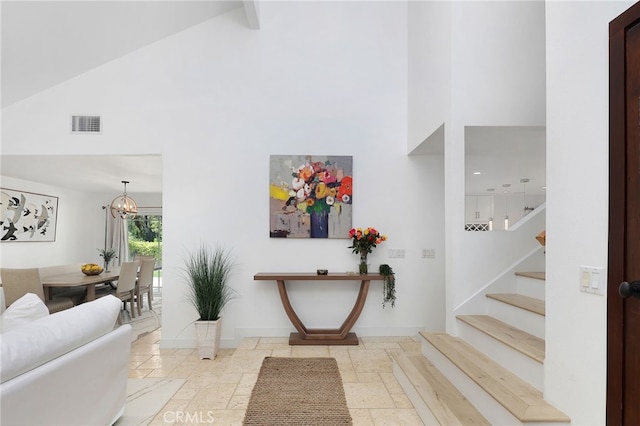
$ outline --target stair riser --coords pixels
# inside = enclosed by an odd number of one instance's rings
[[[423,355],[433,363],[458,389],[492,425],[503,425],[507,426],[522,425],[522,423],[510,413],[505,408],[489,395],[468,376],[456,366],[447,359],[439,350],[434,347],[425,339],[421,338],[421,347]]]
[[[393,362],[393,373],[395,377],[413,405],[416,411],[424,424],[428,426],[440,426],[440,424],[419,394],[404,371],[394,359]]]
[[[528,277],[520,276],[516,276],[516,292],[520,294],[542,300],[545,300],[545,280],[541,280]]]
[[[500,320],[540,338],[545,339],[545,320],[544,316],[495,300],[487,297],[488,310],[488,314]]]
[[[467,342],[519,377],[533,386],[540,391],[544,391],[544,372],[542,364],[473,327],[459,320],[459,325],[460,337]]]

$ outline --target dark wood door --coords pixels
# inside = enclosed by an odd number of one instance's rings
[[[610,175],[609,228],[608,324],[607,422],[611,425],[640,425],[640,3],[637,3],[610,24]],[[626,291],[623,298],[619,293],[622,282],[637,283],[638,289],[636,296]]]

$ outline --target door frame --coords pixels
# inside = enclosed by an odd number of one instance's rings
[[[609,182],[609,229],[607,309],[607,398],[606,417],[608,425],[622,425],[623,413],[624,357],[624,299],[618,295],[618,286],[624,279],[625,264],[624,260],[626,229],[625,213],[627,208],[625,200],[627,167],[626,160],[626,84],[625,63],[626,43],[625,30],[640,21],[640,2],[632,6],[609,24]]]

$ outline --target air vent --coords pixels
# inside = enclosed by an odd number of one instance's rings
[[[72,116],[71,125],[72,129],[72,133],[84,133],[82,134],[90,133],[92,134],[101,133],[101,116]]]

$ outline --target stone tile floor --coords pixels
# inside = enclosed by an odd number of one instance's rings
[[[292,357],[334,357],[337,361],[342,375],[347,404],[355,425],[423,425],[408,398],[393,375],[390,351],[420,352],[419,342],[411,337],[361,337],[359,346],[288,346],[288,338],[247,338],[235,349],[221,349],[215,360],[200,360],[196,349],[159,349],[160,329],[159,329],[140,338],[132,343],[129,378],[162,378],[185,379],[184,383],[151,421],[151,425],[193,425],[198,424],[241,425],[253,386],[256,380],[263,358],[269,356]]]

